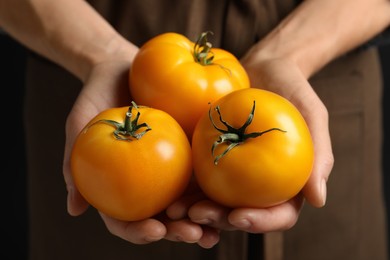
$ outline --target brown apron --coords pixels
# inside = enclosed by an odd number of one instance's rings
[[[327,206],[319,210],[306,204],[297,224],[290,231],[265,234],[265,260],[305,260],[386,259],[386,246],[380,163],[380,110],[381,84],[377,56],[374,50],[352,53],[334,62],[312,78],[312,85],[329,109],[331,132],[336,165],[329,181]],[[68,215],[66,209],[66,191],[62,173],[65,120],[82,85],[80,81],[59,67],[35,55],[31,55],[28,64],[25,116],[27,137],[30,232],[30,260],[108,259],[112,260],[131,259],[142,260],[157,259],[192,259],[247,260],[248,236],[242,232],[222,232],[220,243],[212,249],[202,249],[196,245],[163,241],[147,245],[133,245],[110,234],[94,209],[89,209],[86,214],[76,218]],[[253,44],[269,32],[294,6],[293,1],[258,0],[240,1],[217,0],[172,1],[150,0],[126,1],[90,0],[91,4],[125,37],[139,46],[156,34],[171,31],[179,32],[195,40],[200,32],[210,30],[214,32],[213,41],[214,46],[225,48],[239,57]]]

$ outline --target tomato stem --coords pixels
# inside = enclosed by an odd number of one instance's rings
[[[140,113],[138,107],[133,100],[126,113],[124,123],[120,123],[113,120],[103,119],[97,121],[88,127],[88,128],[98,123],[105,123],[110,125],[114,127],[115,131],[113,133],[114,137],[118,140],[131,141],[135,139],[137,140],[141,138],[146,133],[152,129],[147,123],[138,124],[139,116],[140,118]],[[130,120],[132,119],[133,112],[132,111],[135,107],[137,114],[134,120]],[[138,131],[142,128],[146,128],[144,131]]]
[[[230,76],[231,75],[231,71],[227,68],[219,64],[213,63],[214,57],[214,55],[212,51],[212,45],[207,39],[207,35],[210,34],[214,34],[210,31],[206,31],[208,32],[203,32],[199,37],[194,46],[194,50],[193,54],[195,62],[196,62],[204,66],[211,65],[216,65],[227,72]]]
[[[194,46],[194,53],[193,53],[195,61],[201,64],[202,65],[211,65],[214,58],[214,56],[211,50],[212,48],[212,44],[208,41],[207,36],[209,34],[214,34],[210,31],[209,31],[201,33]]]
[[[276,131],[287,132],[279,128],[271,128],[267,130],[259,132],[245,133],[246,129],[253,121],[256,103],[254,99],[252,108],[250,113],[246,121],[240,128],[236,128],[232,126],[222,118],[222,117],[219,105],[214,109],[218,112],[220,122],[225,126],[226,126],[227,130],[222,129],[217,126],[216,125],[211,115],[211,107],[209,113],[209,118],[215,129],[222,133],[219,137],[219,139],[213,143],[211,150],[214,157],[214,164],[217,165],[220,159],[225,156],[228,152],[238,145],[242,143],[249,138],[255,138],[272,131]],[[215,156],[215,150],[217,146],[222,144],[228,144],[227,148],[219,155]]]

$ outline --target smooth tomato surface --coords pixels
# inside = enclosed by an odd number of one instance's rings
[[[307,126],[299,111],[287,99],[268,91],[251,88],[230,93],[212,104],[210,110],[210,114],[206,111],[199,121],[195,129],[192,142],[194,172],[199,185],[209,198],[229,207],[254,207],[259,208],[272,206],[286,201],[295,196],[302,188],[311,174],[314,155],[312,139]],[[219,140],[222,133],[215,129],[210,118],[211,117],[216,127],[226,131],[227,126],[221,123],[220,117],[233,128],[241,128],[247,120],[253,107],[254,101],[256,105],[252,121],[245,130],[245,134],[256,132],[263,132],[259,136],[247,139],[230,150],[215,163],[216,156],[221,155],[231,142],[216,143],[213,155],[212,148],[214,143]],[[215,108],[219,106],[220,116]]]
[[[189,142],[184,132],[178,123],[167,113],[159,110],[145,107],[139,107],[140,116],[138,120],[139,124],[147,123],[151,129],[138,139],[124,140],[119,140],[114,137],[115,126],[106,123],[97,121],[104,119],[123,123],[129,107],[120,107],[104,111],[95,117],[80,134],[74,146],[71,157],[71,165],[72,173],[76,186],[87,201],[98,210],[110,216],[121,220],[132,221],[144,219],[152,216],[163,210],[171,203],[180,196],[185,189],[192,174],[191,151]],[[136,117],[136,111],[133,107],[132,119]],[[139,129],[137,133],[144,131],[145,127]]]
[[[234,90],[245,88],[249,88],[249,80],[246,72],[235,56],[225,50],[217,48],[212,48],[207,56],[214,55],[213,60],[207,65],[203,65],[195,59],[194,54],[202,51],[195,47],[196,43],[191,41],[183,35],[175,33],[164,33],[151,39],[142,46],[135,58],[130,71],[129,82],[130,90],[132,97],[138,103],[160,109],[167,112],[177,120],[190,138],[197,121],[200,117],[202,113],[208,110],[208,103],[214,101],[220,97]]]

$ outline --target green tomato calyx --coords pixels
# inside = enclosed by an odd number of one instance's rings
[[[206,32],[201,33],[194,46],[194,49],[193,54],[195,62],[196,62],[204,66],[211,65],[216,65],[227,72],[230,76],[231,75],[231,71],[227,68],[219,64],[213,62],[214,58],[214,54],[212,51],[212,44],[208,41],[207,36],[209,34],[214,34],[210,31],[206,31]]]
[[[254,116],[256,102],[254,99],[252,108],[250,113],[246,121],[240,128],[236,128],[232,126],[222,118],[222,117],[219,105],[214,109],[218,112],[220,122],[228,129],[225,130],[220,128],[215,124],[213,119],[211,115],[211,107],[209,113],[209,118],[215,129],[222,133],[219,137],[219,139],[213,143],[211,150],[214,158],[214,164],[217,165],[220,159],[226,155],[230,151],[235,147],[242,143],[249,138],[255,138],[272,131],[276,131],[287,132],[279,128],[273,128],[263,131],[259,132],[245,133],[247,127],[252,123]],[[220,154],[215,157],[215,150],[217,146],[222,144],[227,144],[227,148]]]
[[[207,36],[209,34],[214,34],[210,31],[209,31],[201,33],[194,46],[194,53],[193,51],[194,58],[196,62],[201,64],[202,65],[211,65],[214,58],[214,55],[211,50],[212,50],[212,44],[208,41]]]
[[[152,130],[150,126],[146,123],[138,124],[138,121],[141,113],[139,112],[138,107],[133,100],[126,113],[124,122],[120,123],[113,120],[103,119],[96,122],[89,127],[98,123],[105,123],[111,125],[116,129],[113,133],[114,137],[118,140],[129,141],[141,139],[148,131]],[[137,112],[136,117],[132,121],[133,109],[134,107]],[[140,131],[141,128],[146,128],[142,131]]]

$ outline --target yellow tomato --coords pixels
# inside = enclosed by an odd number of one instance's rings
[[[250,88],[236,91],[225,96],[212,104],[209,112],[204,113],[196,126],[192,140],[193,164],[195,175],[200,187],[210,199],[229,207],[253,207],[260,208],[272,206],[286,201],[298,194],[305,184],[311,174],[314,156],[313,144],[310,133],[304,119],[294,105],[284,98],[274,93],[259,89]]]
[[[180,196],[185,189],[192,174],[191,151],[189,142],[184,132],[178,123],[167,113],[159,110],[146,107],[140,107],[136,109],[132,107],[121,107],[106,110],[102,112],[93,119],[79,135],[73,148],[71,159],[71,170],[76,185],[83,197],[93,206],[100,211],[114,218],[127,221],[134,221],[144,219],[159,213]]]
[[[132,97],[137,103],[160,109],[167,112],[177,120],[190,139],[197,120],[208,108],[208,104],[232,91],[249,87],[249,80],[245,70],[235,56],[228,51],[218,48],[213,48],[207,40],[208,33],[203,33],[197,42],[193,42],[181,34],[173,33],[164,33],[151,39],[141,47],[132,64],[129,77],[129,84]]]

